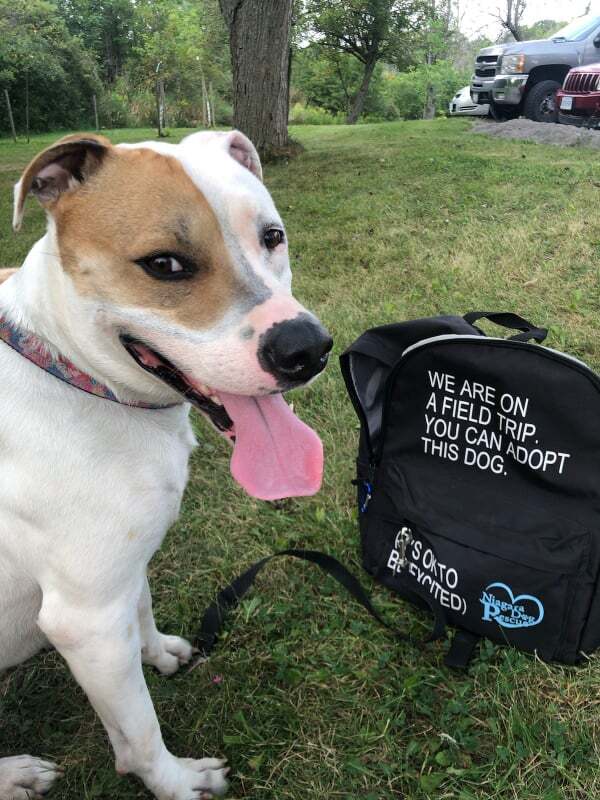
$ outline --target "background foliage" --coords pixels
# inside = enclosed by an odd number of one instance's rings
[[[94,127],[93,94],[97,99],[101,128],[154,125],[156,114],[155,90],[157,75],[164,79],[167,93],[167,124],[197,126],[202,122],[202,76],[214,97],[218,121],[225,125],[231,118],[230,94],[231,76],[227,38],[216,0],[41,0],[0,0],[0,89],[9,89],[17,130],[24,130],[26,80],[29,75],[31,129],[35,131]],[[7,132],[9,128],[7,114],[0,116],[0,130]]]
[[[166,126],[198,127],[207,121],[203,116],[203,90],[211,97],[216,125],[232,124],[231,70],[227,31],[216,0],[0,0],[0,134],[10,131],[3,90],[9,91],[18,133],[25,133],[28,92],[31,131],[94,128],[93,95],[97,100],[100,128],[152,126],[156,120],[156,80],[162,77],[166,90]],[[352,15],[344,12],[345,3],[296,0],[292,47],[291,122],[323,123],[343,122],[350,112],[365,76],[366,64],[361,52],[376,38],[378,55],[361,109],[360,121],[421,118],[428,86],[433,86],[437,114],[445,113],[450,97],[469,81],[474,52],[485,42],[470,42],[460,34],[450,0],[352,0],[361,21],[372,24],[367,36],[355,27]]]

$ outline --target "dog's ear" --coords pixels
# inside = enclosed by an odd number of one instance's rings
[[[251,140],[238,130],[235,130],[226,134],[226,145],[231,156],[237,161],[245,167],[260,180],[262,181],[262,168],[259,156],[257,151]]]
[[[225,150],[229,155],[246,168],[261,181],[263,179],[260,159],[257,151],[253,144],[244,134],[237,130],[228,132],[204,131],[194,133],[184,139],[182,143],[194,147],[204,144],[219,147]]]
[[[113,146],[104,136],[90,135],[71,135],[63,138],[36,156],[27,167],[14,189],[14,202],[13,225],[14,230],[19,230],[22,222],[26,198],[30,194],[34,195],[44,207],[50,207],[64,192],[76,189],[99,168],[107,152]]]

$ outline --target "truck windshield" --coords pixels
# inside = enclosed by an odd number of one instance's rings
[[[552,40],[567,41],[577,41],[586,38],[596,27],[600,26],[600,16],[588,15],[576,19],[561,29],[551,37]]]

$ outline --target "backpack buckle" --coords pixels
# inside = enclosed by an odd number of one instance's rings
[[[364,494],[364,496],[360,504],[360,513],[365,513],[372,498],[372,494],[373,488],[370,482],[366,480],[362,482]]]
[[[365,479],[356,479],[352,480],[352,484],[359,487],[359,495],[358,499],[359,511],[362,514],[366,512],[370,501],[372,499],[373,487],[369,481]]]

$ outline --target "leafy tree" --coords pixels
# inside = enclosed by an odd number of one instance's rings
[[[136,8],[136,39],[125,70],[133,95],[141,90],[153,94],[157,79],[164,83],[167,99],[168,118],[175,124],[196,123],[201,117],[207,123],[206,112],[210,94],[229,97],[231,76],[229,68],[226,33],[216,2],[201,3],[196,0],[138,0]],[[209,103],[211,113],[213,104]]]
[[[379,61],[386,60],[395,63],[406,63],[406,57],[409,50],[409,35],[419,28],[422,17],[422,4],[411,0],[308,0],[307,8],[315,32],[324,46],[336,51],[350,54],[362,64],[362,80],[353,98],[347,120],[348,124],[354,124],[362,113],[376,65]]]
[[[136,3],[132,0],[56,0],[58,10],[65,21],[70,32],[79,38],[85,48],[94,54],[99,65],[101,77],[109,84],[113,84],[122,73],[126,61],[129,55],[136,36]]]
[[[347,54],[325,48],[316,41],[295,52],[292,73],[292,91],[295,100],[301,100],[308,106],[319,107],[334,115],[342,113],[346,117],[351,109],[352,103],[362,79],[362,70],[359,62]],[[363,108],[363,114],[378,114],[382,112],[381,101],[382,75],[376,68]]]
[[[540,20],[530,26],[521,26],[521,29],[523,40],[532,40],[549,38],[568,23],[547,19],[545,20]]]
[[[421,118],[428,94],[429,86],[434,85],[437,102],[437,113],[445,112],[451,99],[458,90],[469,83],[471,72],[467,69],[457,69],[450,61],[440,60],[431,65],[421,64],[403,73],[394,73],[388,72],[383,83],[383,93],[387,106],[386,116],[395,118],[412,119]]]
[[[14,102],[15,120],[18,128],[27,127],[28,108],[32,109],[32,128],[39,130],[53,128],[76,127],[82,118],[90,118],[92,108],[91,95],[100,88],[94,63],[77,37],[71,35],[53,5],[45,0],[0,0],[0,86],[9,90]],[[3,130],[6,124],[3,116]]]
[[[453,0],[426,0],[426,14],[425,21],[419,36],[416,52],[421,51],[421,57],[416,61],[424,61],[426,66],[425,74],[430,74],[431,78],[428,83],[423,110],[423,118],[432,119],[436,113],[438,72],[430,68],[441,60],[448,61],[459,36],[458,23],[453,12]]]

